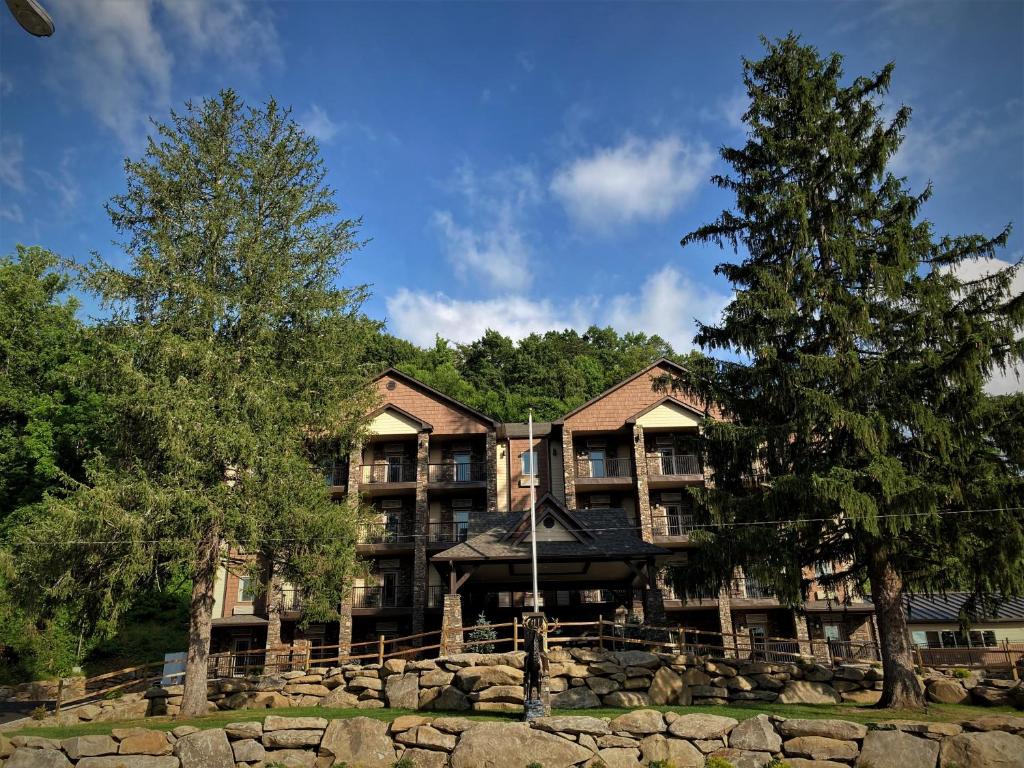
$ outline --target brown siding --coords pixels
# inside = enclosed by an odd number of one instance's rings
[[[528,508],[530,499],[530,490],[529,485],[520,485],[520,480],[524,479],[521,462],[520,455],[528,450],[529,442],[528,438],[509,438],[508,442],[509,464],[509,483],[511,504],[510,508],[511,512],[521,511]],[[547,438],[535,438],[533,443],[538,454],[538,484],[536,488],[536,496],[538,500],[551,489],[550,463],[549,459],[550,455]]]
[[[385,402],[392,404],[432,425],[434,435],[485,434],[488,430],[488,426],[478,418],[447,403],[433,394],[412,385],[401,379],[390,376],[384,376],[376,381],[377,390]],[[396,385],[390,391],[387,386],[390,381]]]
[[[565,419],[564,424],[575,432],[596,431],[611,431],[623,428],[627,419],[664,398],[667,392],[655,390],[653,384],[655,379],[665,374],[671,374],[675,371],[667,365],[662,364],[644,373]],[[703,412],[704,406],[694,398],[681,393],[672,393],[675,398]]]

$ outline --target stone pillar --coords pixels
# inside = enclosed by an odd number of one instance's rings
[[[644,601],[644,593],[643,588],[638,594],[638,588],[634,587],[631,590],[631,602],[630,615],[636,618],[640,623],[644,623],[645,619]]]
[[[806,615],[793,610],[793,616],[799,652],[801,656],[810,657],[812,654],[810,642],[810,634]]]
[[[497,486],[497,442],[496,433],[493,429],[487,432],[486,441],[486,470],[487,476],[486,505],[488,514],[493,514],[497,512],[498,493]]]
[[[576,461],[575,450],[573,446],[573,431],[563,424],[562,433],[562,442],[564,477],[564,486],[565,504],[568,509],[576,509],[577,504],[575,487],[576,469]]]
[[[362,453],[363,447],[361,442],[357,442],[353,447],[349,454],[348,479],[348,484],[347,491],[349,495],[354,495],[358,493],[362,474]]]
[[[667,621],[664,603],[664,596],[660,585],[652,581],[652,585],[648,586],[644,593],[644,607],[645,623],[654,626],[661,626],[665,625]]]
[[[444,657],[462,652],[463,628],[461,594],[445,594],[444,599],[440,643],[439,656]]]
[[[652,521],[645,440],[643,427],[636,423],[633,427],[633,452],[636,469],[636,485],[638,500],[637,511],[641,537],[644,542],[653,542]]]
[[[731,635],[734,630],[731,609],[731,600],[728,586],[724,586],[720,588],[718,600],[718,605],[720,625],[720,630],[723,634],[723,649],[725,657],[730,658],[734,656],[733,647],[733,638],[725,635]]]
[[[427,584],[428,580],[427,565],[427,543],[429,515],[427,492],[429,452],[429,434],[424,431],[418,434],[417,443],[415,510],[414,529],[415,533],[414,546],[414,561],[412,585],[412,635],[424,632]],[[414,644],[422,644],[419,639]]]
[[[351,650],[353,628],[352,605],[352,600],[351,591],[347,590],[339,609],[339,645],[338,656],[341,657],[351,655]]]

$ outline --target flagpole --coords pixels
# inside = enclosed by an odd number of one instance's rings
[[[532,407],[529,412],[528,429],[528,448],[530,460],[530,510],[531,532],[532,566],[534,612],[539,614],[539,599],[537,565],[536,516],[536,504],[535,491],[537,472],[536,461],[537,455],[534,449],[532,411]]]

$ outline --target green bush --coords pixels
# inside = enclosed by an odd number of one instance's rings
[[[667,760],[656,760],[648,763],[648,768],[675,768],[674,764]]]
[[[968,670],[963,668],[957,668],[952,671],[952,676],[957,679],[965,679],[970,677],[972,673]]]
[[[528,768],[543,768],[543,765],[540,763],[535,761],[530,763],[525,767]],[[480,615],[483,616],[483,614]]]
[[[403,756],[397,760],[392,764],[392,768],[415,768],[414,761],[409,757]]]
[[[705,768],[734,768],[734,766],[727,760],[721,757],[712,756],[708,758],[705,764]]]
[[[774,757],[769,763],[765,764],[764,768],[790,768],[790,765],[780,758]]]

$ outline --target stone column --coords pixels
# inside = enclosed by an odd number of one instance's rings
[[[731,600],[728,586],[724,586],[720,588],[718,600],[718,606],[720,625],[720,630],[723,634],[723,648],[725,657],[730,658],[734,655],[733,650],[733,638],[724,635],[730,635],[734,632],[731,609]]]
[[[357,494],[359,489],[362,473],[361,467],[363,446],[361,442],[357,442],[353,447],[349,454],[348,479],[347,494],[352,495]]]
[[[562,442],[564,477],[564,484],[565,504],[568,509],[576,509],[577,504],[575,487],[576,469],[576,461],[575,450],[573,446],[573,431],[563,424],[562,433]]]
[[[427,543],[429,515],[427,492],[429,452],[429,435],[426,431],[418,433],[417,444],[417,452],[414,531],[414,561],[412,587],[412,635],[424,632],[427,583],[428,579],[427,568]],[[416,639],[415,644],[420,645],[420,641]]]
[[[351,650],[353,628],[352,605],[352,599],[351,590],[347,590],[340,606],[339,611],[339,644],[338,655],[339,657],[351,655]]]
[[[794,610],[793,616],[799,652],[801,656],[810,657],[812,654],[810,642],[810,636],[807,618],[805,614],[800,613]]]
[[[645,623],[645,609],[644,591],[641,587],[639,594],[637,586],[631,589],[631,605],[630,614],[642,623]]]
[[[494,514],[497,510],[498,491],[497,488],[497,442],[496,433],[493,429],[487,432],[486,441],[486,469],[487,477],[486,504],[488,514]]]
[[[638,500],[637,511],[641,537],[645,542],[653,542],[652,521],[645,440],[643,427],[636,423],[633,427],[633,452],[636,469],[636,484]]]
[[[461,594],[445,594],[444,599],[440,643],[439,656],[444,657],[462,652],[463,627]]]

